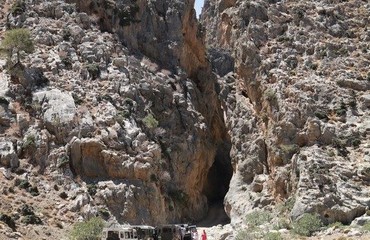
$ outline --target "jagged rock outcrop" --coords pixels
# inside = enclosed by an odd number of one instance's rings
[[[17,25],[29,28],[35,41],[35,51],[23,60],[22,69],[37,69],[43,71],[42,79],[48,79],[48,85],[32,85],[27,92],[20,82],[10,82],[12,95],[7,96],[12,104],[22,126],[15,129],[18,140],[21,167],[34,164],[38,173],[58,179],[68,179],[63,186],[64,191],[60,196],[72,203],[60,205],[59,212],[68,212],[86,217],[98,213],[100,208],[106,207],[113,221],[137,224],[143,223],[152,224],[185,221],[195,221],[204,217],[208,209],[208,195],[215,199],[226,193],[228,183],[223,183],[221,191],[212,185],[218,179],[206,177],[215,161],[229,170],[228,160],[229,142],[217,93],[216,78],[206,60],[205,49],[198,27],[193,8],[194,1],[99,1],[73,2],[37,0],[26,4],[26,8],[21,17],[10,15],[10,27]],[[73,175],[82,181],[74,183],[70,181]],[[213,186],[215,190],[205,190],[205,186]],[[224,178],[230,178],[228,171]],[[21,93],[28,92],[24,98]]]
[[[206,30],[206,45],[214,51],[227,52],[235,61],[235,75],[227,75],[220,79],[221,87],[221,97],[225,99],[226,119],[232,143],[231,157],[234,169],[229,191],[225,200],[225,207],[233,222],[242,221],[244,213],[258,207],[268,207],[288,198],[296,200],[291,215],[294,220],[305,212],[314,212],[319,213],[325,223],[339,221],[346,223],[363,214],[370,204],[364,197],[369,194],[368,181],[364,178],[358,176],[358,172],[369,167],[369,162],[365,156],[369,145],[368,135],[369,109],[364,107],[369,90],[366,65],[369,61],[367,28],[370,6],[361,1],[341,2],[317,1],[245,1],[207,0],[202,15],[202,25]]]
[[[276,211],[281,203],[293,203],[288,214],[293,221],[306,212],[318,213],[325,224],[340,221],[347,224],[367,211],[369,205],[370,153],[369,132],[369,33],[368,29],[370,5],[361,1],[282,1],[206,0],[200,25],[195,18],[194,1],[96,0],[81,1],[41,0],[26,1],[24,6],[12,9],[12,1],[0,0],[5,5],[1,10],[1,32],[7,28],[24,27],[30,30],[35,43],[35,51],[8,71],[5,61],[0,61],[0,165],[5,168],[0,176],[1,201],[14,203],[0,206],[0,212],[6,211],[15,221],[19,234],[1,226],[0,237],[39,239],[59,239],[77,219],[99,215],[108,220],[134,224],[155,224],[179,222],[195,222],[205,217],[210,205],[219,206],[221,200],[232,224],[224,228],[221,239],[231,239],[244,223],[246,213],[259,208]],[[24,202],[38,206],[35,211],[45,225],[35,227],[29,231],[17,217],[18,205]],[[39,196],[30,195],[36,187]],[[212,214],[223,212],[212,208]]]
[[[94,1],[78,1],[70,0],[66,2],[76,3],[78,9],[96,16],[96,22],[103,31],[116,32],[124,44],[133,51],[137,50],[141,53],[161,64],[161,67],[169,69],[175,72],[180,65],[190,77],[196,77],[200,68],[201,69],[209,68],[205,56],[205,47],[200,36],[195,14],[194,5],[194,0],[176,1],[149,1],[140,0],[136,1],[128,0],[108,1],[104,0]]]

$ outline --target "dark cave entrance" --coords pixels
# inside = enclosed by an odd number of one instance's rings
[[[230,155],[231,145],[229,142],[225,142],[219,146],[217,150],[214,162],[208,173],[206,183],[205,183],[203,192],[207,197],[209,210],[207,216],[202,221],[198,223],[198,226],[204,227],[208,227],[220,224],[226,224],[230,223],[230,219],[225,212],[223,203],[225,196],[228,191],[231,178],[233,173],[233,169],[231,163]]]

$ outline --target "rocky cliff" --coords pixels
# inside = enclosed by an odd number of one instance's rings
[[[0,236],[5,238],[46,239],[62,239],[76,220],[99,215],[107,220],[133,224],[155,224],[179,222],[197,222],[208,216],[221,215],[213,207],[222,204],[231,221],[230,230],[219,239],[233,239],[245,223],[246,214],[257,209],[278,213],[281,205],[291,206],[284,212],[292,221],[307,213],[318,213],[325,224],[340,222],[347,224],[365,213],[369,206],[370,144],[368,136],[370,129],[369,23],[370,5],[362,1],[274,1],[206,0],[200,21],[195,18],[194,0],[176,1],[112,0],[22,1],[2,0],[1,31],[21,27],[30,29],[36,50],[16,64],[5,58],[0,63],[0,116],[1,214]],[[25,209],[31,209],[43,224],[29,228]]]
[[[206,30],[206,44],[210,50],[209,57],[216,72],[219,67],[220,59],[228,59],[228,69],[220,71],[221,99],[223,99],[226,123],[231,137],[231,158],[234,169],[229,191],[225,199],[225,206],[232,222],[242,220],[245,213],[257,207],[271,206],[290,198],[295,202],[290,214],[294,220],[305,212],[319,213],[325,223],[337,222],[350,223],[354,218],[364,214],[369,205],[368,171],[369,167],[369,92],[370,88],[368,66],[370,58],[369,49],[369,15],[370,5],[362,1],[263,1],[207,0],[205,4],[201,23]]]

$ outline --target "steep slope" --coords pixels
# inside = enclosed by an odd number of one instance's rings
[[[370,60],[368,18],[370,14],[370,5],[364,1],[272,1],[206,0],[202,16],[202,25],[206,30],[206,42],[214,70],[223,76],[229,71],[235,71],[235,74],[228,74],[219,80],[222,86],[221,95],[225,102],[224,108],[232,146],[231,155],[234,172],[225,202],[227,211],[233,223],[242,223],[246,213],[257,208],[269,208],[289,199],[295,203],[289,214],[294,220],[306,212],[318,213],[325,223],[340,222],[347,224],[364,213],[369,207],[369,132],[370,128],[369,99],[370,88],[368,64]],[[220,59],[228,59],[227,66],[220,69]]]
[[[16,217],[22,202],[31,205],[44,224],[40,239],[48,228],[49,237],[59,239],[79,217],[85,218],[95,215],[100,215],[108,220],[134,224],[153,224],[177,222],[193,222],[205,217],[208,207],[208,198],[219,199],[225,195],[231,176],[231,167],[228,157],[230,146],[216,90],[216,78],[205,59],[205,49],[201,39],[197,37],[197,25],[194,14],[193,1],[179,2],[156,1],[155,6],[147,1],[112,1],[67,3],[63,1],[39,1],[26,2],[22,11],[8,12],[3,21],[8,28],[24,27],[30,30],[35,42],[35,51],[10,70],[3,64],[2,80],[4,87],[1,97],[2,114],[1,163],[4,174],[2,190],[11,199],[20,194],[25,194],[20,202],[9,206],[8,197],[4,197],[5,205],[1,205],[0,212],[14,218],[17,232],[27,239],[36,238],[27,231],[27,224]],[[42,213],[46,203],[26,194],[29,188],[20,192],[11,188],[20,181],[37,187],[40,195],[59,207],[51,215]],[[217,190],[219,180],[206,176],[216,161],[215,171],[227,169],[223,191]],[[4,228],[1,233],[8,238],[18,237],[8,228]],[[16,6],[14,1],[7,1],[8,6]],[[205,190],[205,186],[212,186],[213,190]],[[114,13],[119,15],[117,22]]]

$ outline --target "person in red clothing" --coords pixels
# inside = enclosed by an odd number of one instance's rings
[[[201,236],[201,240],[207,240],[207,235],[204,229],[203,232]]]

